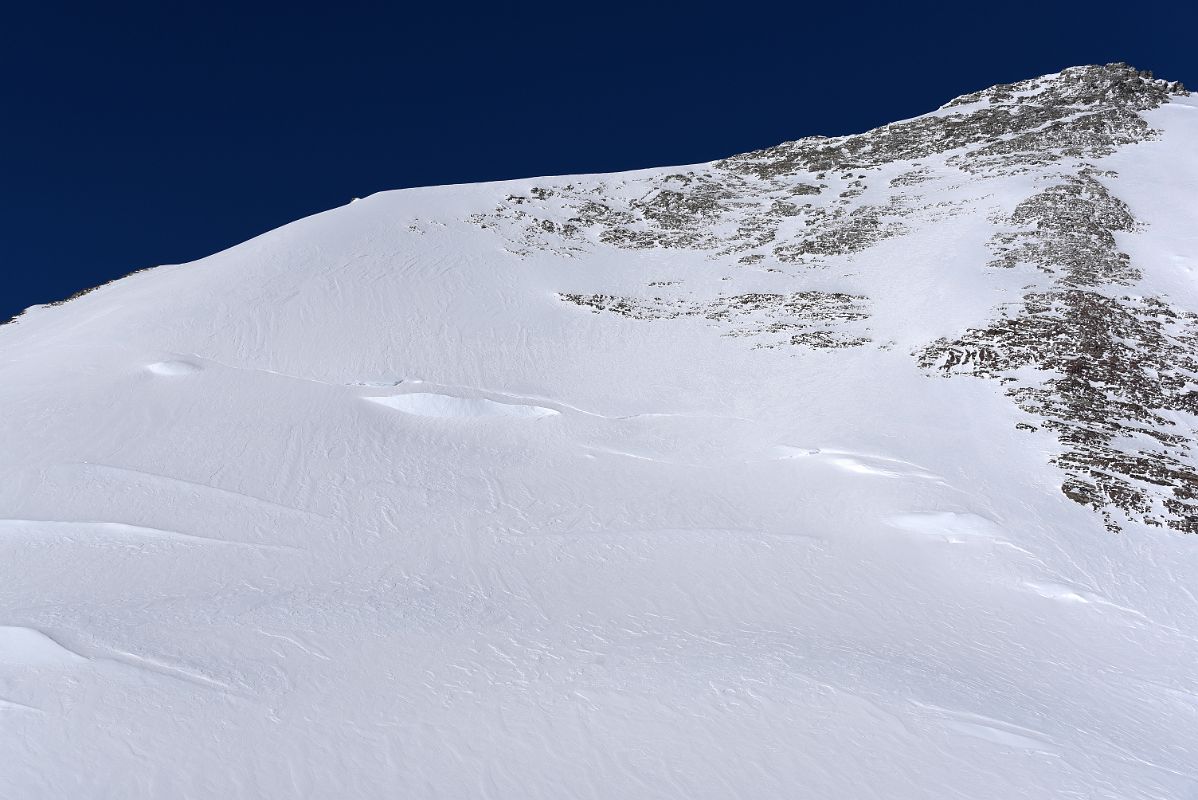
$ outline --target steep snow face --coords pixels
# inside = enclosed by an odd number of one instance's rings
[[[1197,469],[1198,357],[1198,102],[1178,86],[1111,64],[1084,67],[959,98],[928,115],[852,137],[803,140],[695,167],[387,192],[298,222],[196,263],[144,271],[55,307],[33,308],[0,332],[0,797],[964,797],[1184,798],[1198,793],[1198,639]]]

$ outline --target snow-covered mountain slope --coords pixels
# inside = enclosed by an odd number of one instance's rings
[[[54,307],[37,307],[0,330],[0,796],[13,798],[470,797],[509,798],[1181,798],[1198,794],[1198,538],[1198,344],[1198,101],[1176,85],[1112,64],[1080,68],[959,98],[928,115],[848,138],[808,139],[695,167],[387,192],[295,223],[198,262],[141,272]]]

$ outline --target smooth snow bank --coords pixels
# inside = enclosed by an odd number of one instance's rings
[[[200,371],[199,366],[189,362],[177,360],[172,360],[152,363],[146,366],[146,369],[153,374],[164,376],[177,376],[190,374]]]
[[[411,415],[438,418],[510,417],[521,418],[536,418],[559,415],[559,411],[541,406],[498,402],[483,398],[469,398],[433,393],[408,393],[398,395],[364,398],[370,401]]]
[[[1003,530],[999,525],[977,514],[953,512],[918,512],[895,515],[888,520],[891,525],[913,533],[945,537],[951,541],[962,539],[1002,539]]]
[[[19,666],[58,666],[74,664],[85,660],[80,656],[59,644],[44,633],[27,627],[15,626],[0,626],[0,664]]]

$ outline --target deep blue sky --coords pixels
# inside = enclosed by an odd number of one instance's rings
[[[1198,14],[1186,4],[1015,2],[868,5],[856,3],[595,4],[308,3],[162,3],[6,4],[0,14],[0,270],[0,318],[145,266],[195,259],[302,216],[384,189],[551,174],[606,171],[707,160],[807,135],[849,133],[930,110],[957,94],[1078,64],[1123,60],[1198,88]]]

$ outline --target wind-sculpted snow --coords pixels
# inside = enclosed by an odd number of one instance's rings
[[[0,664],[13,665],[23,667],[56,666],[71,666],[86,659],[64,647],[43,633],[26,627],[0,626]]]
[[[1073,798],[1167,800],[1198,797],[1198,537],[1198,410],[1198,99],[1122,64],[1074,69],[961,97],[930,114],[854,136],[804,139],[706,165],[387,192],[297,222],[196,263],[155,268],[24,314],[0,330],[0,798],[29,798],[483,797],[518,800],[585,798]]]
[[[485,398],[466,398],[434,393],[406,393],[404,394],[365,398],[369,401],[410,415],[441,418],[507,417],[526,418],[536,418],[558,415],[558,411],[540,406],[498,402]]]
[[[187,375],[199,371],[200,367],[187,361],[177,360],[150,363],[146,368],[151,373],[162,376],[178,376]]]

